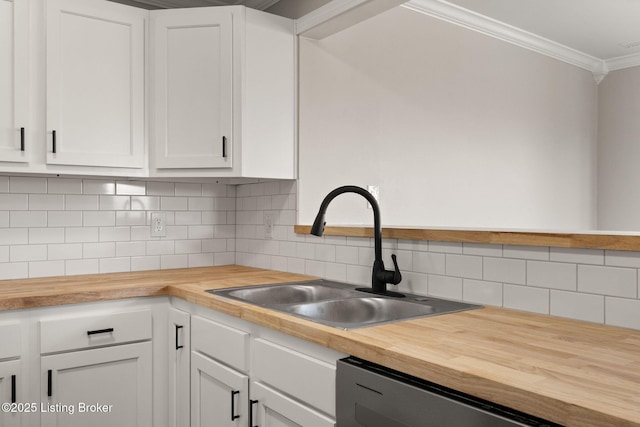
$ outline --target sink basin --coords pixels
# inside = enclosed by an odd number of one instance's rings
[[[213,294],[272,309],[341,329],[353,329],[420,317],[456,312],[481,307],[476,305],[441,299],[408,294],[403,298],[381,296],[359,291],[354,287],[344,283],[322,280],[266,285],[206,291]]]
[[[363,297],[361,298],[351,298],[294,305],[285,310],[288,312],[338,327],[355,326],[360,327],[373,324],[417,317],[432,314],[435,310],[432,306],[399,300],[376,297]]]
[[[272,285],[268,285],[255,287],[247,287],[234,290],[215,292],[232,298],[249,302],[259,305],[288,304],[293,304],[340,298],[346,298],[353,295],[353,288],[347,289],[314,282],[300,282],[296,283]]]

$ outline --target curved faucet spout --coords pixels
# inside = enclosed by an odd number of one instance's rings
[[[336,188],[332,191],[323,199],[318,213],[312,226],[310,234],[318,236],[322,236],[324,231],[325,221],[325,214],[328,206],[334,198],[343,193],[355,193],[364,197],[372,206],[374,217],[374,238],[375,256],[372,275],[372,285],[371,289],[358,289],[369,292],[386,295],[395,296],[405,296],[394,292],[387,291],[386,286],[389,283],[396,285],[401,282],[401,275],[397,263],[396,256],[392,254],[392,258],[394,265],[394,270],[385,270],[384,264],[382,258],[382,233],[380,209],[376,199],[366,190],[357,186],[348,185]]]

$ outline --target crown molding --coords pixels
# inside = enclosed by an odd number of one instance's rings
[[[635,54],[627,55],[609,59],[605,62],[607,67],[610,71],[622,69],[631,67],[640,66],[640,52]]]
[[[295,22],[296,34],[302,36],[314,39],[319,40],[349,27],[403,3],[406,0],[333,0],[313,11],[299,18]]]
[[[510,25],[485,16],[442,0],[409,0],[403,7],[455,24],[510,43],[548,56],[592,72],[597,83],[601,81],[610,69],[619,69],[610,67],[608,62],[545,38]]]

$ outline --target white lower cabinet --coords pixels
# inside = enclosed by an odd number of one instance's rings
[[[168,427],[185,427],[190,425],[190,334],[190,315],[188,312],[171,307],[168,308],[168,327],[167,331],[168,363]]]
[[[335,426],[335,363],[343,354],[248,322],[211,311],[205,312],[201,308],[191,321],[191,409],[191,427],[222,426],[280,427],[284,426],[323,427]]]
[[[251,388],[252,422],[251,426],[256,425],[262,427],[335,427],[335,419],[319,412],[309,406],[303,404],[293,398],[263,384],[258,382],[251,382]],[[304,382],[306,387],[313,387],[309,384]]]
[[[41,398],[41,426],[83,427],[88,426],[97,427],[104,426],[135,427],[152,426],[152,343],[146,342],[78,351],[41,357],[41,384],[43,384]]]
[[[249,390],[249,376],[226,366],[200,353],[193,352],[191,360],[191,374],[192,427],[203,427],[208,426],[225,427],[246,426],[247,408],[246,404]]]
[[[20,379],[21,363],[20,359],[6,361],[0,362],[0,403],[5,404],[16,404],[15,409],[12,411],[10,406],[8,412],[4,407],[0,413],[0,426],[7,427],[21,426],[22,416],[18,410],[17,403],[22,402],[21,398],[23,394],[18,385],[18,380]]]

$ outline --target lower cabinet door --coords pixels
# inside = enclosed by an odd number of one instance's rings
[[[90,427],[152,427],[152,346],[151,341],[43,356],[41,360],[41,426]]]
[[[253,419],[249,425],[253,426],[268,427],[335,427],[335,419],[319,412],[259,382],[251,382],[251,414]],[[313,387],[312,383],[308,386]]]
[[[0,427],[15,427],[23,425],[22,421],[28,414],[31,408],[26,409],[16,406],[24,402],[23,398],[24,394],[20,388],[21,383],[19,383],[20,375],[20,360],[12,360],[10,361],[0,362],[0,401],[3,405],[2,411],[0,411]],[[34,408],[37,410],[31,412],[37,412],[40,408]],[[4,407],[8,404],[12,405],[8,407]]]
[[[241,373],[197,352],[192,352],[191,361],[191,427],[206,427],[248,426],[248,376]]]

